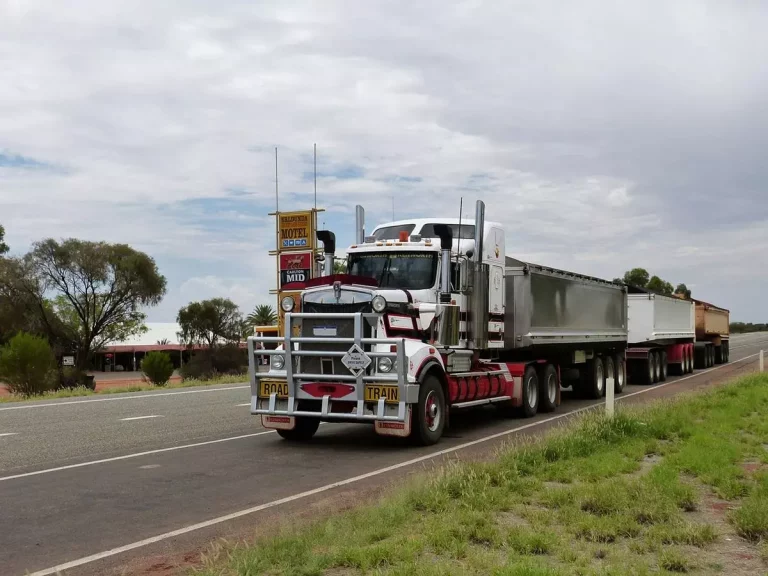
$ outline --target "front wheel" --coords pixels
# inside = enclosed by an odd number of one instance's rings
[[[411,434],[412,439],[418,444],[423,446],[434,445],[441,439],[444,430],[446,418],[446,406],[444,393],[440,382],[435,376],[430,374],[425,377],[419,389],[419,401],[415,411],[415,427]]]
[[[300,417],[296,417],[296,422],[295,427],[291,430],[278,429],[277,432],[281,437],[287,440],[297,442],[304,442],[308,441],[312,438],[319,428],[320,420],[315,418]]]

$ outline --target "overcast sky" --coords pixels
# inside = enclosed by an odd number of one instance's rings
[[[610,279],[639,265],[675,284],[685,281],[695,296],[730,309],[735,320],[768,322],[768,64],[768,5],[758,1],[561,2],[333,1],[172,0],[132,2],[0,0],[0,219],[14,253],[23,253],[36,239],[70,237],[127,242],[155,257],[170,285],[165,302],[148,313],[151,321],[173,321],[179,307],[195,299],[228,295],[246,311],[259,303],[274,303],[275,265],[266,252],[274,247],[274,148],[278,147],[281,210],[312,206],[312,145],[318,143],[318,202],[342,246],[353,241],[354,203],[366,206],[369,227],[394,216],[458,215],[461,196],[468,214],[477,198],[485,200],[489,217],[505,223],[508,255]]]

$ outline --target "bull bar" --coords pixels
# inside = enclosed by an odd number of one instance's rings
[[[408,368],[404,338],[363,338],[363,322],[370,320],[378,321],[379,314],[358,312],[354,313],[285,313],[285,335],[281,337],[248,336],[249,374],[251,393],[251,415],[302,416],[349,420],[406,422],[406,406],[418,401],[418,384],[408,384],[406,373]],[[368,368],[356,374],[316,374],[294,371],[294,357],[308,356],[321,357],[343,357],[347,352],[339,351],[301,350],[301,343],[355,345],[364,350],[364,344],[396,346],[395,352],[364,352],[372,361],[374,368],[373,375],[367,375]],[[336,413],[330,411],[330,395],[322,396],[321,412],[296,410],[296,387],[300,381],[317,381],[354,382],[356,395],[356,412]],[[256,353],[265,356],[285,355],[284,369],[288,389],[287,410],[277,410],[277,392],[270,394],[267,409],[260,408],[259,383],[262,379],[275,379],[268,374],[261,375],[257,370]],[[354,319],[354,337],[328,337],[306,336],[294,337],[292,333],[293,321],[305,319],[344,320]],[[365,414],[365,386],[367,382],[384,383],[396,383],[398,388],[398,415],[387,415],[385,411],[386,403],[383,397],[378,399],[375,414]],[[389,373],[377,373],[378,365],[377,358],[388,357],[396,359],[396,369]],[[283,344],[283,350],[254,349],[256,343]],[[298,349],[294,349],[294,344],[299,344]]]

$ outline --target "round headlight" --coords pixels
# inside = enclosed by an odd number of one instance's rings
[[[272,355],[271,358],[271,368],[277,370],[282,370],[285,363],[285,359],[283,355]]]
[[[381,357],[378,362],[378,368],[379,372],[383,373],[387,373],[391,372],[393,365],[392,359],[388,357]]]
[[[293,296],[285,296],[281,301],[281,307],[284,312],[291,312],[295,306],[295,302]]]
[[[384,297],[380,295],[376,295],[372,300],[372,306],[373,310],[377,313],[382,313],[386,309],[387,303]]]

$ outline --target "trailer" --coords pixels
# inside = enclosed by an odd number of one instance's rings
[[[328,231],[318,231],[318,239],[324,243],[325,261],[323,276],[308,281],[297,302],[288,295],[279,304],[285,315],[284,333],[277,337],[257,336],[248,338],[251,387],[251,413],[261,417],[262,425],[293,441],[306,441],[314,435],[321,421],[372,423],[377,434],[410,438],[423,445],[438,443],[456,410],[494,404],[502,413],[529,416],[558,409],[562,387],[570,387],[586,397],[600,398],[609,386],[620,394],[626,381],[625,352],[628,340],[626,287],[605,280],[524,262],[505,256],[505,232],[500,223],[485,221],[485,203],[477,201],[474,223],[450,218],[413,219],[381,225],[365,236],[363,208],[357,206],[356,242],[348,248],[346,274],[333,272],[334,236]],[[269,372],[259,373],[254,359],[257,352],[271,357]]]
[[[630,286],[628,290],[628,340],[627,359],[629,380],[634,383],[649,384],[666,381],[668,374],[682,375],[694,371],[695,323],[695,307],[692,301],[684,298],[665,296],[646,289]]]
[[[695,330],[696,340],[694,358],[695,368],[705,368],[729,362],[729,344],[730,332],[729,311],[698,299],[691,299],[695,304]]]

